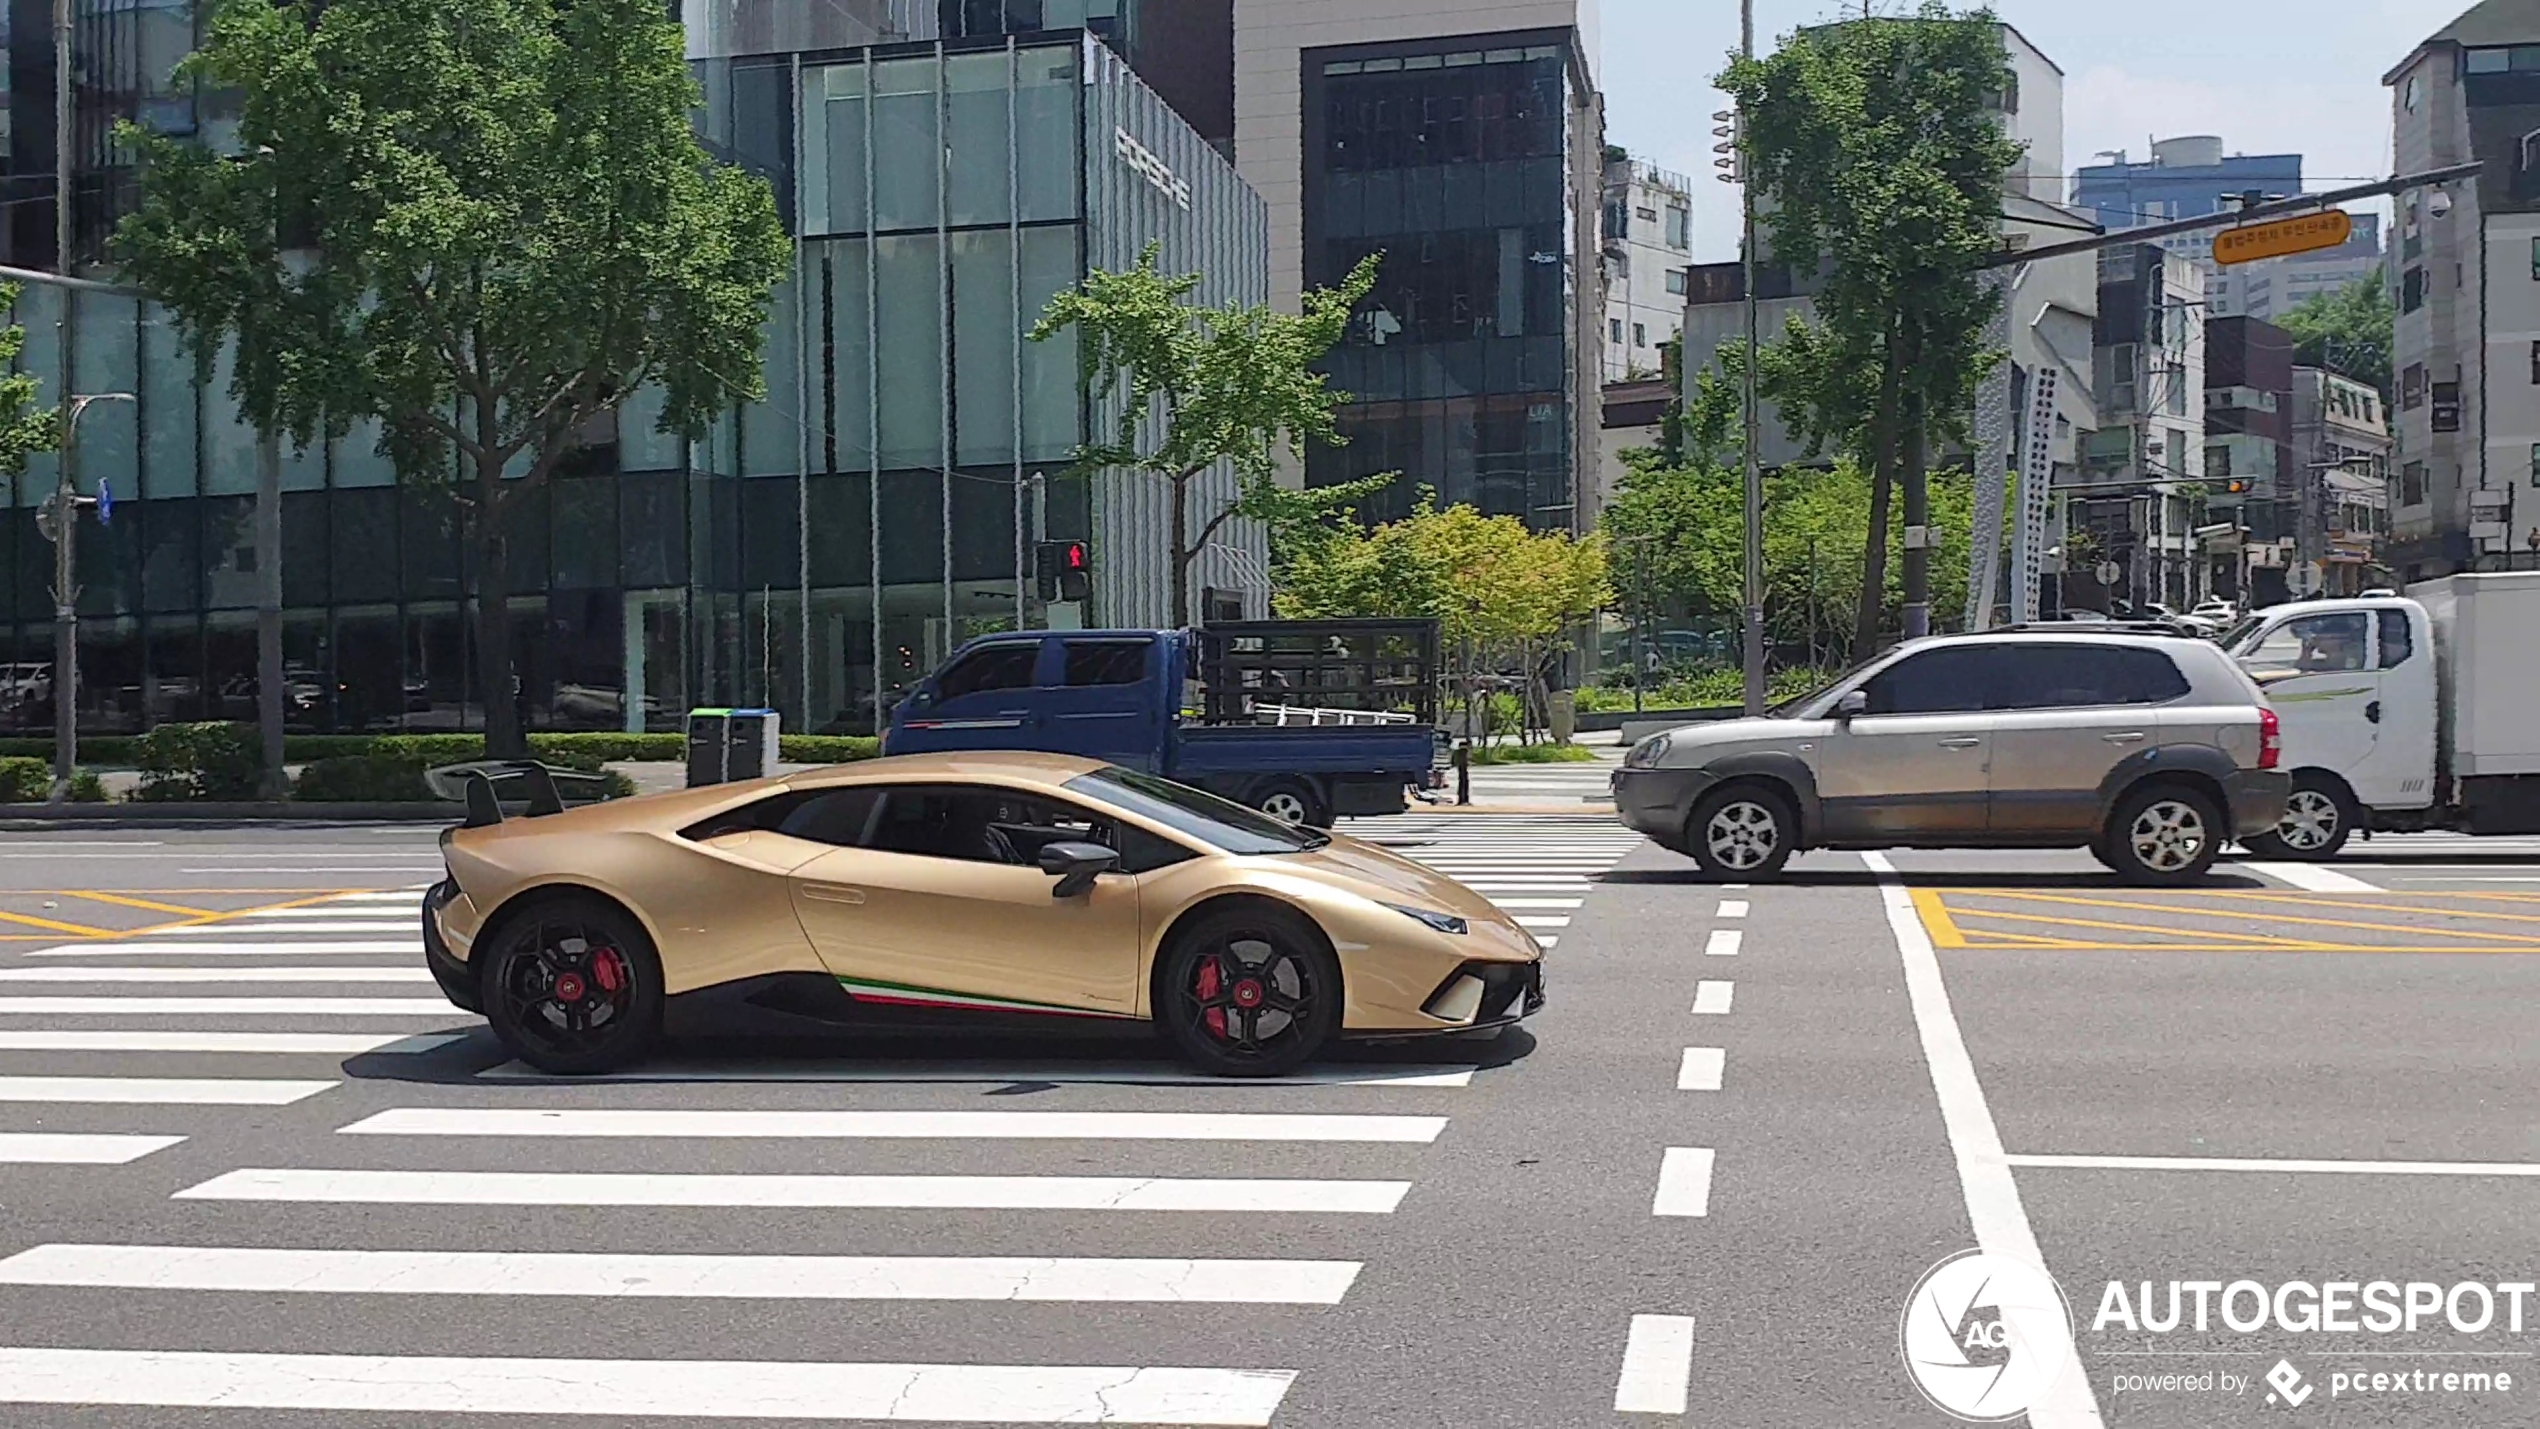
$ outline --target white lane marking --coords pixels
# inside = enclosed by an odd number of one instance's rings
[[[0,844],[0,858],[65,857],[74,856],[51,851],[68,848],[152,848],[165,846],[163,841],[127,839],[101,840],[64,840],[47,837],[44,841],[45,851],[23,851]]]
[[[303,956],[359,954],[400,954],[421,958],[424,948],[420,936],[393,940],[313,941],[162,942],[149,940],[122,941],[99,940],[33,950],[26,956],[40,958],[93,957],[181,954],[191,956]]]
[[[549,1173],[245,1168],[176,1192],[175,1199],[346,1204],[874,1209],[1004,1209],[1391,1214],[1410,1189],[1408,1181],[1227,1179],[1043,1176],[876,1176],[811,1174]]]
[[[1876,877],[1902,963],[1910,1003],[1978,1246],[1989,1253],[2011,1256],[2041,1269],[2045,1266],[1982,1088],[1953,1012],[1935,952],[1908,890],[1889,859],[1879,853],[1864,853],[1864,862]],[[2029,1411],[2033,1429],[2094,1429],[2103,1423],[2086,1369],[2072,1351],[2055,1388]]]
[[[1750,884],[1741,882],[1727,883],[1720,886],[1724,891],[1742,892],[1750,890]]]
[[[1716,911],[1716,917],[1723,919],[1742,919],[1748,916],[1750,903],[1746,900],[1721,900]]]
[[[348,919],[317,924],[254,922],[241,921],[165,927],[154,930],[153,937],[184,938],[231,938],[250,935],[315,935],[400,932],[413,933],[419,943],[419,919]]]
[[[420,895],[403,892],[351,894],[322,904],[260,910],[253,915],[257,918],[275,920],[337,920],[378,916],[378,909],[366,905],[384,901],[415,902],[420,917]]]
[[[1530,910],[1555,911],[1580,909],[1583,905],[1584,899],[1542,898],[1495,898],[1491,900],[1498,908],[1509,911]]]
[[[340,966],[156,966],[106,967],[78,965],[68,966],[0,967],[0,982],[91,983],[411,983],[432,981],[430,971],[420,967]]]
[[[1686,1048],[1682,1054],[1677,1085],[1680,1091],[1716,1091],[1721,1089],[1725,1056],[1724,1048]]]
[[[1707,1217],[1714,1167],[1714,1151],[1709,1148],[1670,1147],[1665,1150],[1652,1212],[1655,1216]]]
[[[464,1034],[344,1034],[175,1030],[108,1030],[0,1029],[0,1051],[97,1051],[336,1055],[424,1053],[463,1039]]]
[[[1096,1064],[1033,1067],[971,1062],[903,1062],[805,1066],[656,1062],[634,1071],[570,1077],[552,1076],[515,1061],[478,1072],[480,1080],[539,1082],[562,1086],[596,1083],[952,1083],[1198,1086],[1226,1089],[1290,1086],[1371,1086],[1459,1088],[1470,1085],[1474,1068],[1327,1065],[1282,1077],[1231,1081],[1172,1067]]]
[[[122,1134],[73,1134],[0,1131],[0,1164],[111,1165],[125,1164],[184,1141],[182,1136]]]
[[[338,1130],[351,1135],[503,1136],[554,1138],[1011,1139],[1110,1139],[1186,1141],[1431,1143],[1444,1130],[1447,1118],[1423,1116],[1257,1113],[894,1111],[764,1111],[406,1107],[381,1111]]]
[[[389,875],[443,871],[438,864],[416,860],[411,862],[351,866],[333,865],[188,867],[179,870],[188,875],[220,875],[293,878],[309,875]],[[324,889],[307,889],[311,894],[322,893]]]
[[[2304,891],[2321,892],[2377,892],[2384,891],[2376,885],[2344,873],[2314,864],[2291,862],[2242,862],[2238,867]]]
[[[1537,937],[1535,940],[1539,947],[1545,950],[1549,950],[1557,946],[1560,939],[1556,936]]]
[[[1694,1319],[1689,1316],[1640,1314],[1631,1318],[1614,1404],[1615,1412],[1681,1415],[1687,1410],[1694,1343]]]
[[[0,1015],[287,1015],[369,1017],[426,1017],[445,1020],[465,1015],[441,999],[334,997],[237,997],[32,996],[0,998]]]
[[[1698,982],[1692,1012],[1701,1015],[1726,1015],[1731,1012],[1735,986],[1731,981],[1706,979]]]
[[[1708,956],[1735,956],[1739,954],[1742,944],[1742,932],[1738,930],[1714,930],[1709,936],[1705,951]]]
[[[332,1080],[290,1080],[43,1076],[0,1076],[0,1103],[270,1106],[291,1105],[337,1086]]]
[[[1513,920],[1521,927],[1529,929],[1559,929],[1568,927],[1572,920],[1564,916],[1519,916]]]
[[[1294,1378],[1293,1370],[662,1360],[595,1360],[0,1348],[0,1402],[200,1408],[513,1415],[688,1416],[717,1418],[1267,1426]]]
[[[2005,1158],[2010,1166],[2023,1167],[2126,1170],[2450,1176],[2457,1177],[2484,1176],[2515,1178],[2540,1177],[2540,1163],[2367,1161],[2358,1160],[2113,1156],[2011,1154]]]
[[[46,1243],[0,1261],[0,1285],[267,1293],[857,1300],[955,1300],[1333,1305],[1340,1303],[1361,1267],[1350,1261],[644,1254],[339,1250]]]

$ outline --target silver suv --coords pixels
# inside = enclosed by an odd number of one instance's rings
[[[1799,848],[1978,847],[2085,847],[2130,882],[2167,885],[2201,878],[2227,840],[2273,829],[2289,796],[2289,776],[2278,770],[2278,722],[2255,684],[2219,646],[2201,640],[2060,626],[1911,641],[1765,717],[1686,726],[1639,741],[1613,779],[1622,821],[1721,878],[1770,877]]]

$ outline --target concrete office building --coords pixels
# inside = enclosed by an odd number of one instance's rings
[[[2205,423],[2203,471],[2208,530],[2223,525],[2204,542],[2211,593],[2245,605],[2273,604],[2289,597],[2288,583],[2300,585],[2296,535],[2300,517],[2300,486],[2292,439],[2295,403],[2291,335],[2276,326],[2249,317],[2217,317],[2208,319],[2202,401]]]
[[[2204,475],[2205,383],[2204,269],[2202,265],[2155,244],[2100,249],[2098,304],[2093,356],[2099,427],[2084,436],[2076,490],[2067,508],[2069,527],[2089,530],[2102,555],[2120,571],[2110,595],[2136,606],[2159,602],[2180,610],[2206,594],[2194,488]]]
[[[1201,301],[1258,303],[1267,297],[1267,217],[1231,166],[1099,37],[1078,31],[934,41],[935,7],[825,0],[774,23],[766,7],[737,4],[691,16],[690,52],[708,97],[699,122],[709,144],[770,178],[799,247],[793,271],[776,292],[764,350],[770,398],[739,408],[696,445],[660,436],[648,393],[594,429],[513,539],[513,647],[530,728],[672,729],[691,705],[772,703],[793,729],[860,730],[960,639],[1009,622],[1160,624],[1171,609],[1165,491],[1123,474],[1065,477],[1065,458],[1107,414],[1087,400],[1072,342],[1027,343],[1022,336],[1050,295],[1159,241],[1168,267],[1205,274]],[[225,369],[199,384],[163,313],[124,294],[72,291],[73,391],[134,391],[138,403],[98,405],[80,429],[82,487],[106,476],[120,498],[111,526],[87,525],[81,545],[82,727],[108,733],[173,719],[246,717],[254,711],[254,440],[228,397]],[[474,687],[470,585],[446,505],[398,483],[368,431],[284,458],[282,580],[291,723],[312,730],[457,729],[481,725],[484,693]],[[47,458],[15,480],[0,563],[0,665],[50,664],[49,554],[31,515],[57,479]],[[1264,533],[1237,521],[1201,557],[1196,609],[1263,614],[1267,596]],[[1044,609],[1020,578],[1040,537],[1090,540],[1094,563],[1090,605]],[[32,335],[23,363],[62,392],[56,324],[66,289],[29,280],[13,315]],[[0,702],[0,729],[49,729],[49,700]],[[1203,477],[1198,505],[1232,497],[1233,477]],[[823,46],[760,54],[756,44]]]
[[[1597,252],[1603,167],[1596,0],[1506,0],[1481,8],[1459,0],[1236,0],[1235,17],[1237,167],[1269,206],[1272,302],[1292,307],[1305,286],[1334,283],[1369,252],[1387,255],[1377,287],[1329,365],[1335,384],[1355,397],[1340,415],[1350,445],[1310,452],[1304,478],[1319,483],[1396,470],[1405,478],[1376,515],[1405,509],[1418,487],[1547,529],[1575,529],[1585,518],[1579,478],[1596,461],[1605,299]]]
[[[2295,560],[2318,566],[2321,590],[2328,595],[2351,595],[2384,581],[2383,543],[2391,536],[2389,409],[2383,396],[2367,385],[2316,367],[2294,367],[2292,375],[2291,461],[2300,501]]]
[[[2529,0],[2484,0],[2429,37],[2383,77],[2391,91],[2396,171],[2414,173],[2475,161],[2483,167],[2474,180],[2396,195],[2393,266],[2399,307],[2394,336],[2396,488],[2392,538],[2383,557],[2401,579],[2416,580],[2540,555],[2540,340],[2540,124],[2540,4]]]
[[[1603,376],[1607,384],[1657,377],[1663,369],[1661,349],[1680,335],[1690,294],[1688,269],[1691,262],[1692,184],[1688,177],[1615,153],[1606,162],[1602,225],[1603,261],[1607,294]]]
[[[2303,191],[2301,154],[2227,155],[2221,136],[2193,135],[2153,141],[2148,161],[2132,161],[2126,151],[2110,151],[2112,163],[2083,166],[2075,175],[2071,202],[2111,231],[2218,213],[2233,207],[2229,197],[2252,192],[2291,197]],[[2200,257],[2210,256],[2211,234],[2188,234],[2164,241],[2164,246]]]

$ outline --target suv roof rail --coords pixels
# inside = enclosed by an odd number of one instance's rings
[[[1996,625],[1982,631],[1954,632],[1961,635],[1987,635],[2011,633],[2040,633],[2074,635],[2102,633],[2144,634],[2193,638],[2194,632],[2184,624],[2157,620],[2111,620],[2082,621],[2041,621]]]

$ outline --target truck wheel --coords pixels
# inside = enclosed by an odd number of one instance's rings
[[[2304,861],[2331,859],[2345,846],[2360,821],[2360,810],[2341,782],[2312,772],[2296,776],[2283,820],[2270,832],[2251,836],[2246,842],[2250,849],[2268,858]]]
[[[2120,802],[2102,839],[2114,870],[2128,883],[2152,886],[2184,884],[2200,880],[2210,868],[2229,833],[2220,812],[2209,797],[2183,784],[2159,783],[2136,790]]]
[[[1259,811],[1287,823],[1308,827],[1327,827],[1330,820],[1310,787],[1297,780],[1276,780],[1255,790],[1252,803]]]

